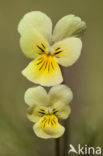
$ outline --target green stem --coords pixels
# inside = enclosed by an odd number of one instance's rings
[[[57,140],[56,138],[55,150],[56,152],[56,156],[60,156],[60,138],[58,138]]]
[[[69,141],[70,137],[68,136],[70,136],[69,132],[70,134],[69,130],[68,125],[69,127],[69,119],[68,119],[64,121],[65,132],[63,138],[64,143],[63,146],[63,156],[71,156],[69,155],[68,154],[68,152],[69,148],[68,150],[69,146]]]

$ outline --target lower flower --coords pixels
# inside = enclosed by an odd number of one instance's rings
[[[72,90],[65,85],[58,85],[56,86],[51,88],[48,94],[44,88],[39,86],[37,87],[30,88],[26,91],[25,96],[25,102],[30,106],[27,111],[27,116],[29,120],[35,123],[33,127],[33,129],[35,133],[37,136],[45,139],[50,138],[57,138],[63,135],[65,129],[60,123],[59,125],[58,119],[64,119],[68,118],[69,114],[70,114],[71,110],[68,104],[72,99],[73,97]]]

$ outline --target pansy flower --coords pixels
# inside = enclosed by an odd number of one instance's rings
[[[27,111],[27,116],[30,121],[34,122],[33,129],[35,133],[37,136],[45,139],[50,138],[57,138],[63,135],[65,129],[60,123],[59,125],[58,119],[67,119],[71,111],[69,104],[71,101],[73,97],[72,90],[65,85],[58,85],[51,88],[48,93],[46,91],[43,87],[39,86],[30,88],[26,91],[25,96],[25,101],[29,106],[28,110]]]
[[[45,14],[39,11],[34,11],[27,13],[21,20],[18,26],[18,32],[19,32],[21,36],[20,41],[20,46],[24,54],[29,58],[33,59],[33,61],[29,63],[29,64],[22,72],[23,75],[28,79],[33,82],[37,84],[40,84],[44,86],[51,86],[55,85],[60,84],[63,80],[62,74],[59,65],[61,65],[66,67],[70,66],[76,62],[79,57],[81,52],[82,44],[81,40],[79,39],[85,30],[86,28],[86,24],[80,18],[73,15],[69,15],[65,16],[59,20],[54,28],[53,33],[52,30],[52,22],[50,18]]]

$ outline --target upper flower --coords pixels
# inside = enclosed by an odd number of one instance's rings
[[[45,138],[57,138],[64,134],[65,129],[63,126],[58,123],[58,118],[62,119],[66,119],[69,115],[71,111],[71,110],[68,104],[70,103],[73,97],[72,90],[65,85],[58,85],[56,86],[51,88],[48,94],[44,88],[40,86],[31,88],[28,89],[25,94],[25,102],[30,106],[27,111],[27,116],[29,120],[35,123],[33,127],[33,129],[35,133],[38,137]]]
[[[81,52],[82,44],[81,40],[79,38],[86,28],[86,24],[80,18],[73,15],[69,15],[65,16],[57,22],[57,23],[52,34],[52,23],[50,18],[45,14],[41,12],[37,11],[32,11],[34,12],[27,13],[20,22],[18,26],[18,32],[19,32],[21,36],[20,41],[20,45],[22,50],[26,56],[32,59],[35,59],[22,71],[23,75],[33,82],[39,84],[46,86],[52,86],[61,83],[63,80],[62,76],[61,71],[58,65],[59,64],[63,66],[71,66],[79,57]]]

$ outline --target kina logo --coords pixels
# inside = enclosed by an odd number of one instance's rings
[[[68,145],[70,146],[70,148],[68,152],[69,153],[67,154],[72,153],[83,155],[86,154],[90,154],[95,155],[93,154],[100,155],[102,153],[101,148],[102,147],[90,147],[86,145],[82,147],[79,143],[76,149],[72,144]]]

